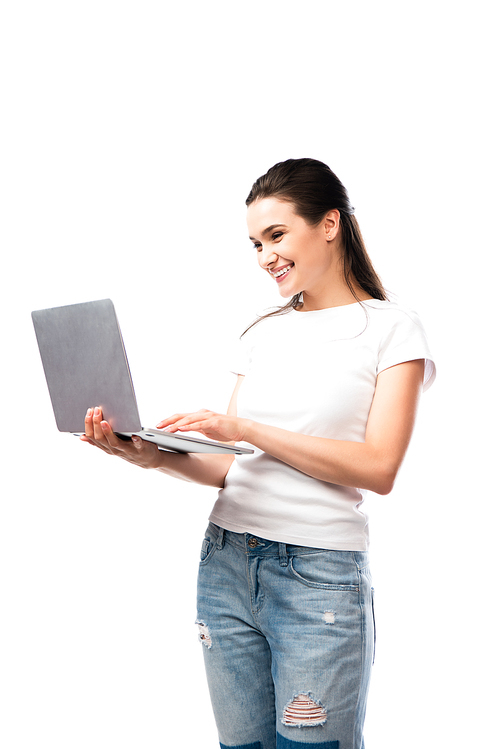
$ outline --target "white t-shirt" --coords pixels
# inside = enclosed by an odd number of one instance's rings
[[[435,376],[435,368],[422,325],[417,315],[393,302],[370,300],[363,303],[306,312],[295,311],[264,319],[242,337],[231,370],[245,377],[238,394],[238,416],[298,433],[348,441],[363,442],[378,373],[397,364],[417,359],[426,359],[424,389],[430,386]],[[256,448],[253,455],[236,456],[210,517],[211,521],[225,529],[242,533],[246,532],[275,541],[319,548],[346,550],[366,550],[368,546],[368,525],[362,506],[366,492],[356,488],[342,486],[315,479]]]

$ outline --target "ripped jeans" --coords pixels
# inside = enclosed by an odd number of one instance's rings
[[[212,703],[222,749],[364,749],[363,727],[371,668],[374,652],[374,625],[372,591],[367,552],[325,550],[273,542],[248,534],[232,533],[210,523],[202,546],[198,585],[198,623]]]

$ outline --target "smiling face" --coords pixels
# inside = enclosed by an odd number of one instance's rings
[[[247,215],[250,238],[256,249],[260,266],[275,279],[280,295],[287,298],[303,292],[303,310],[336,306],[339,302],[339,284],[343,288],[345,284],[342,279],[340,215],[337,210],[330,211],[318,225],[312,226],[295,213],[293,204],[273,198],[264,198],[255,201],[249,205]]]

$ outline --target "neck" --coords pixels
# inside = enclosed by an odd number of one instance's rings
[[[313,294],[307,292],[303,292],[301,305],[296,308],[300,311],[312,311],[348,305],[360,301],[365,301],[373,298],[357,284],[353,284],[354,294],[345,282],[337,288],[330,287],[325,293]]]

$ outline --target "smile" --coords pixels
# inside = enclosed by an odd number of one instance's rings
[[[292,263],[275,271],[269,271],[272,276],[278,281],[280,281],[286,275],[287,275],[292,268],[294,264]]]

